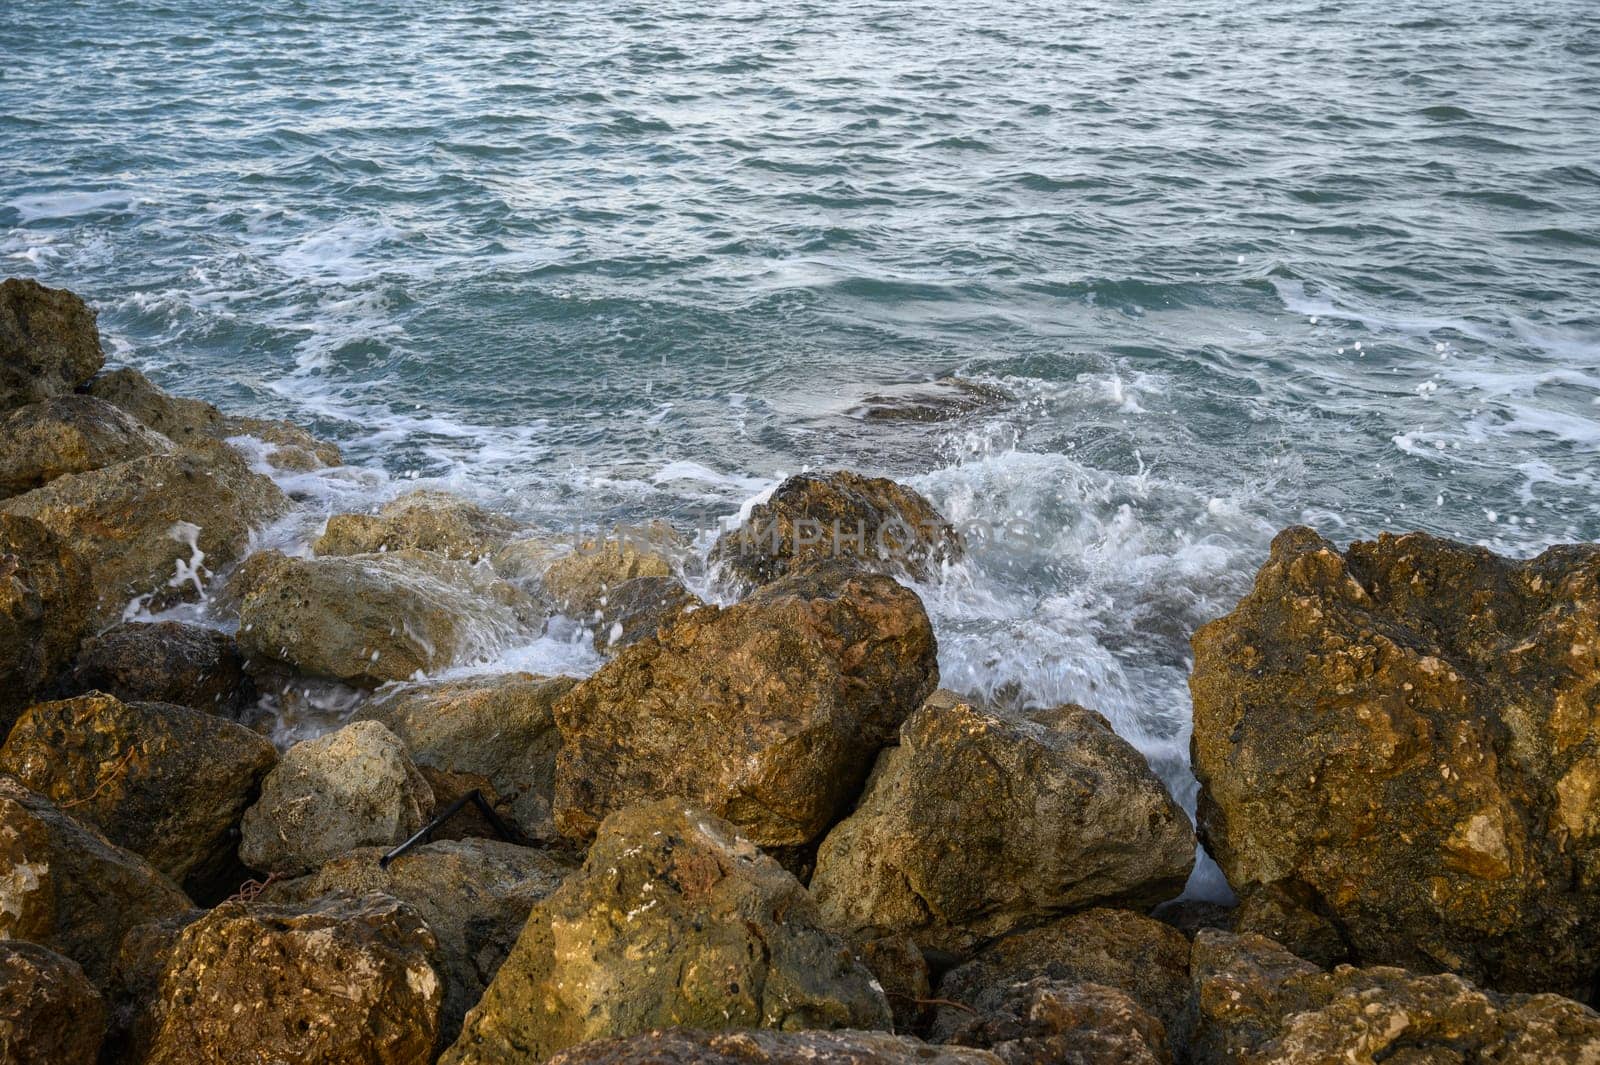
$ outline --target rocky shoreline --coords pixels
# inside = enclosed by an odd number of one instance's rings
[[[1201,785],[1197,827],[1133,748],[1090,707],[987,707],[939,686],[936,639],[920,598],[896,577],[924,579],[962,556],[962,535],[908,487],[843,471],[790,478],[709,551],[728,602],[704,603],[682,580],[691,545],[669,525],[572,544],[442,492],[414,491],[369,514],[335,514],[303,555],[260,549],[256,534],[293,505],[270,474],[338,466],[339,449],[288,423],[240,418],[160,391],[132,369],[105,370],[93,312],[73,294],[12,278],[0,290],[0,1063],[174,1065],[243,1061],[479,1065],[537,1062],[1077,1063],[1600,1062],[1600,759],[1600,547],[1562,546],[1524,563],[1417,533],[1338,548],[1305,528],[1284,531],[1245,599],[1194,636],[1194,769]],[[510,674],[436,677],[559,616],[584,622],[605,664],[587,678]],[[279,750],[256,707],[330,681],[358,693],[343,726]],[[1234,907],[1179,899],[1202,842],[1239,898]],[[130,602],[157,609],[204,594],[228,629],[126,620]],[[483,798],[396,858],[385,856],[472,794]]]

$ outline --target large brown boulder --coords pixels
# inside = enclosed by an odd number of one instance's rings
[[[821,847],[811,887],[824,914],[835,928],[908,932],[923,945],[960,953],[982,940],[1069,910],[1109,902],[1146,906],[1178,894],[1193,867],[1195,843],[1190,822],[1142,757],[1093,711],[1071,705],[1023,714],[987,711],[941,693],[902,725],[899,745],[885,751],[856,810],[828,834]]]
[[[383,894],[335,896],[305,909],[261,903],[226,902],[183,930],[166,956],[166,967],[143,1025],[149,1040],[141,1065],[233,1065],[243,1061],[292,1062],[296,1065],[427,1065],[435,1051],[445,985],[435,964],[436,938],[413,909]]]
[[[1307,528],[1281,533],[1253,588],[1232,613],[1195,635],[1193,762],[1202,787],[1198,811],[1204,839],[1236,891],[1247,896],[1259,886],[1289,881],[1362,960],[1423,970],[1450,970],[1506,990],[1551,990],[1587,998],[1600,956],[1600,649],[1600,546],[1556,547],[1525,563],[1418,533],[1353,544],[1345,554]]]
[[[0,940],[0,1061],[8,1065],[96,1065],[107,1022],[107,1010],[97,990],[87,981],[80,967],[69,959],[32,943]]]
[[[947,1043],[990,1049],[1007,1065],[1172,1065],[1165,1026],[1124,991],[1093,983],[1070,983],[1038,978],[1025,982],[999,985],[983,989],[970,1002],[971,1011],[944,1037]]]
[[[69,394],[52,398],[17,409],[0,420],[0,499],[15,495],[43,486],[61,475],[90,471],[133,458],[170,451],[173,445],[112,405],[86,395]]]
[[[99,984],[109,972],[123,934],[131,927],[189,909],[191,901],[166,877],[140,857],[114,845],[11,777],[0,775],[0,940],[20,939],[46,946],[79,964],[91,980]]]
[[[115,625],[84,641],[67,683],[77,691],[102,691],[129,702],[165,702],[230,716],[240,712],[254,692],[233,636],[210,628],[172,621],[148,623],[130,622]]]
[[[380,693],[357,713],[360,718],[381,722],[403,741],[419,767],[484,779],[492,787],[501,815],[530,840],[555,840],[551,811],[557,757],[562,741],[553,714],[554,704],[577,683],[573,678],[516,673],[398,688]]]
[[[857,794],[874,755],[938,682],[933,631],[917,595],[888,578],[861,573],[840,562],[798,571],[729,608],[708,607],[686,613],[654,636],[633,644],[557,703],[555,712],[565,743],[558,760],[555,801],[556,826],[569,837],[587,837],[607,814],[635,802],[676,795],[731,821],[761,845],[799,845],[817,838]]]
[[[317,555],[349,555],[412,549],[426,550],[451,558],[475,561],[488,557],[522,528],[514,520],[442,491],[420,489],[402,495],[382,506],[376,514],[338,514],[329,518],[325,530],[312,547]]]
[[[836,937],[821,929],[814,906],[799,883],[727,823],[677,801],[665,800],[617,813],[605,822],[582,868],[533,909],[519,940],[477,1007],[467,1017],[462,1036],[441,1061],[451,1065],[544,1060],[548,1055],[586,1040],[631,1035],[670,1023],[712,1029],[739,1027],[801,1028],[888,1027],[891,1013],[882,993]]]
[[[986,1051],[957,1047],[931,1046],[910,1038],[873,1031],[700,1031],[675,1028],[655,1030],[626,1038],[586,1042],[551,1057],[548,1065],[1000,1065],[1001,1059]],[[496,1058],[482,1058],[486,1065],[522,1065],[534,1059],[512,1053]]]
[[[889,479],[865,477],[848,471],[796,475],[783,482],[766,501],[756,505],[740,528],[724,534],[714,545],[708,561],[737,582],[754,585],[774,580],[803,562],[822,559],[847,559],[867,571],[927,579],[945,563],[959,559],[964,552],[959,534],[922,495]]]
[[[1600,1015],[1573,1001],[1554,995],[1505,995],[1479,989],[1456,975],[1422,976],[1393,967],[1356,968],[1344,965],[1328,973],[1263,937],[1202,930],[1195,940],[1192,960],[1194,1025],[1190,1059],[1197,1065],[1374,1065],[1385,1062],[1494,1062],[1498,1065],[1577,1065],[1600,1060]]]
[[[60,538],[35,520],[0,513],[0,739],[9,731],[18,712],[46,689],[70,662],[89,626],[94,592],[87,566]]]
[[[98,372],[104,361],[94,313],[77,295],[65,290],[48,288],[31,279],[9,278],[0,283],[0,412],[70,392]]]
[[[201,878],[229,867],[236,848],[234,832],[263,779],[278,759],[269,740],[242,726],[203,711],[161,703],[124,703],[112,696],[96,693],[72,699],[35,705],[21,716],[0,751],[0,773],[8,773],[104,834],[111,842],[141,856],[180,884],[193,874]]]
[[[224,448],[208,454],[188,451],[146,455],[92,471],[58,477],[45,486],[0,503],[0,512],[32,518],[49,528],[88,565],[97,594],[93,619],[101,624],[120,619],[127,602],[137,596],[150,596],[155,606],[199,595],[210,576],[245,553],[252,531],[284,513],[288,501],[272,481],[251,471],[241,458]]]
[[[434,804],[433,792],[410,758],[403,743],[378,722],[361,721],[321,737],[292,746],[262,784],[259,800],[243,814],[240,857],[248,867],[266,872],[293,873],[308,870],[361,846],[392,847],[418,832],[431,815]]]
[[[403,680],[488,657],[514,638],[535,631],[541,619],[529,598],[485,568],[423,551],[407,549],[394,552],[298,559],[270,551],[252,557],[234,581],[239,587],[239,646],[252,658],[281,661],[304,673],[368,686]]]

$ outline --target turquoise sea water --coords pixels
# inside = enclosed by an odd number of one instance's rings
[[[74,288],[96,304],[112,351],[173,390],[313,425],[368,471],[299,481],[304,525],[421,482],[448,485],[552,526],[661,514],[691,524],[730,514],[785,472],[843,464],[910,479],[957,518],[1021,519],[1048,533],[1029,547],[985,550],[924,595],[937,622],[945,682],[982,694],[1098,707],[1185,791],[1187,634],[1240,595],[1278,527],[1307,521],[1337,540],[1417,527],[1524,555],[1552,542],[1600,536],[1600,10],[1589,0],[986,3],[566,4],[129,2],[35,4],[0,27],[0,270]],[[955,373],[993,385],[1011,398],[938,425],[862,420],[856,406],[872,393]],[[499,663],[592,669],[580,650],[550,638]]]

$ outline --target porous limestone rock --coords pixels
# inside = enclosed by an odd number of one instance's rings
[[[578,1045],[549,1058],[549,1065],[1000,1065],[1001,1059],[986,1051],[957,1047],[931,1046],[910,1038],[872,1031],[703,1031],[675,1028],[648,1032],[622,1039],[601,1040]],[[531,1059],[508,1054],[498,1058],[481,1058],[485,1065],[519,1065]]]
[[[254,694],[234,637],[214,629],[173,621],[156,622],[129,622],[115,625],[84,641],[67,683],[77,692],[102,691],[126,701],[165,702],[230,716],[239,712]]]
[[[654,634],[685,612],[705,605],[675,577],[642,577],[624,582],[607,592],[595,618],[593,644],[598,653],[611,655]]]
[[[323,533],[312,546],[317,555],[350,555],[409,549],[427,550],[451,558],[475,561],[488,557],[521,529],[519,523],[461,498],[436,490],[420,489],[402,495],[382,506],[376,514],[340,514],[330,517]]]
[[[66,474],[86,472],[129,459],[171,451],[173,444],[115,407],[91,396],[72,394],[53,397],[18,409],[0,419],[0,499],[30,491]]]
[[[0,940],[0,1061],[8,1065],[95,1065],[107,1025],[107,1010],[101,998],[77,964],[41,946],[27,942]]]
[[[89,626],[94,594],[88,568],[60,538],[35,520],[0,513],[0,740],[9,731],[18,712],[46,689],[70,662]]]
[[[538,578],[538,585],[545,597],[561,612],[573,617],[591,619],[602,606],[610,593],[627,582],[642,577],[669,577],[680,567],[688,546],[687,540],[664,521],[636,527],[618,527],[610,536],[586,538],[572,550],[549,561]]]
[[[0,283],[0,412],[70,392],[94,375],[104,363],[94,312],[76,295],[66,290],[47,288],[32,279],[9,278]]]
[[[990,1049],[1007,1065],[1173,1065],[1164,1024],[1123,991],[1094,983],[1070,983],[1038,978],[1029,981],[988,987],[970,1001],[975,1013],[965,1015],[944,1040],[948,1043]]]

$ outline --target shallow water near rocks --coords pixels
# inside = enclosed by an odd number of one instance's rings
[[[1339,541],[1417,527],[1519,555],[1600,534],[1600,11],[1586,0],[1469,4],[1347,2],[949,5],[561,4],[507,11],[481,1],[414,7],[367,0],[297,9],[176,2],[45,6],[0,26],[9,107],[0,110],[0,270],[75,289],[96,305],[112,353],[171,389],[244,413],[291,418],[341,442],[354,469],[284,479],[303,511],[268,539],[299,546],[328,512],[366,508],[416,483],[449,487],[551,528],[662,516],[698,528],[731,514],[786,473],[841,464],[909,480],[956,520],[1021,521],[1037,534],[1025,543],[979,544],[968,562],[921,590],[936,622],[946,685],[1024,704],[1078,701],[1104,712],[1187,800],[1188,635],[1242,594],[1277,528],[1304,521]],[[577,626],[474,667],[591,670],[598,663]],[[984,386],[928,401],[929,417],[872,416],[873,402],[952,374]]]

